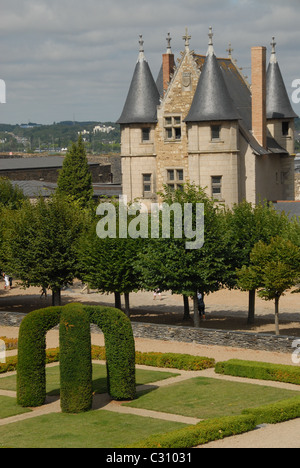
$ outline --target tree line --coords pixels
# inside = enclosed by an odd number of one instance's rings
[[[141,290],[152,290],[170,291],[183,297],[184,320],[190,318],[188,297],[193,297],[193,316],[195,328],[200,326],[196,293],[201,292],[204,296],[224,288],[249,291],[248,322],[254,324],[256,291],[265,300],[275,300],[275,330],[279,335],[279,302],[282,295],[291,289],[299,292],[300,274],[300,219],[290,219],[287,214],[277,212],[272,205],[262,202],[255,206],[245,201],[229,209],[218,205],[207,196],[204,189],[191,184],[185,184],[182,190],[171,190],[166,187],[160,195],[162,202],[169,206],[191,204],[193,208],[200,203],[204,205],[204,216],[205,230],[204,243],[201,249],[187,250],[185,233],[179,239],[175,234],[175,220],[171,212],[169,238],[151,238],[151,224],[154,220],[148,215],[148,234],[143,236],[138,216],[128,215],[127,223],[136,223],[136,238],[120,236],[117,228],[115,236],[97,236],[97,228],[100,218],[96,211],[100,201],[94,201],[91,180],[84,145],[81,138],[69,148],[60,174],[56,193],[48,199],[41,197],[33,204],[7,180],[0,181],[0,258],[2,270],[14,275],[25,287],[36,286],[52,290],[52,305],[60,305],[62,289],[78,279],[101,293],[111,293],[115,295],[115,306],[121,309],[121,295],[125,297],[125,313],[130,316],[130,293]],[[120,206],[116,199],[109,202],[114,204],[117,214]],[[192,222],[195,229],[195,210],[193,210]]]

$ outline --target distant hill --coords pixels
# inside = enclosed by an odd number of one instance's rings
[[[22,124],[18,125],[0,124],[0,152],[9,151],[28,151],[32,152],[37,151],[58,151],[69,147],[71,143],[77,141],[79,132],[82,132],[85,140],[88,152],[95,152],[99,153],[116,152],[120,152],[120,130],[119,126],[112,122],[81,122],[65,121],[48,125],[43,125],[35,123]],[[103,127],[114,127],[114,130],[109,133],[93,132],[94,128],[98,126]]]

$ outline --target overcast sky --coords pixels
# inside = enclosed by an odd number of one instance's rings
[[[269,60],[272,35],[276,38],[278,59],[290,98],[293,80],[300,79],[300,0],[84,0],[1,0],[0,21],[0,79],[5,81],[7,89],[7,103],[0,106],[0,122],[16,124],[32,122],[45,124],[67,120],[88,121],[116,121],[121,114],[137,59],[139,34],[143,34],[146,59],[156,80],[161,64],[161,55],[166,51],[166,33],[171,32],[173,52],[177,58],[184,49],[183,35],[187,26],[191,37],[190,47],[198,53],[205,54],[207,50],[209,25],[213,27],[215,52],[217,56],[227,56],[229,41],[234,49],[233,56],[246,75],[251,78],[251,66],[250,59],[252,46],[265,45],[268,49]],[[293,105],[296,112],[300,115],[300,105]]]

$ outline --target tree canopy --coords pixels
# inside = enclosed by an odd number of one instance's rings
[[[60,194],[67,195],[80,202],[82,206],[86,206],[91,200],[93,195],[92,176],[88,164],[85,148],[82,137],[80,136],[77,143],[73,143],[68,151],[64,160],[62,169],[60,171],[57,184],[58,184],[57,191]]]

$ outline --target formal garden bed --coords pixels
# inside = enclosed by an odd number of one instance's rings
[[[191,425],[129,414],[111,413],[105,410],[95,410],[79,414],[48,414],[9,425],[9,432],[6,426],[0,427],[1,447],[105,447],[116,448],[120,447],[153,448],[157,447],[174,448],[188,448],[233,435],[254,430],[258,424],[279,422],[300,417],[300,394],[298,390],[288,390],[261,385],[228,381],[215,378],[197,377],[156,389],[155,382],[179,375],[180,371],[164,372],[150,367],[146,369],[137,369],[136,374],[137,385],[152,383],[150,388],[137,393],[137,398],[130,402],[118,403],[124,406],[202,419],[198,424]],[[106,392],[106,365],[93,363],[93,391],[98,394]],[[15,398],[0,397],[1,405],[0,415],[2,419],[17,414],[33,410],[17,407]],[[59,396],[59,364],[47,368],[47,395]],[[8,373],[0,379],[0,390],[16,391],[16,376]],[[51,356],[58,355],[58,350],[50,350]],[[101,360],[103,350],[96,348]],[[272,366],[264,362],[264,366]]]

